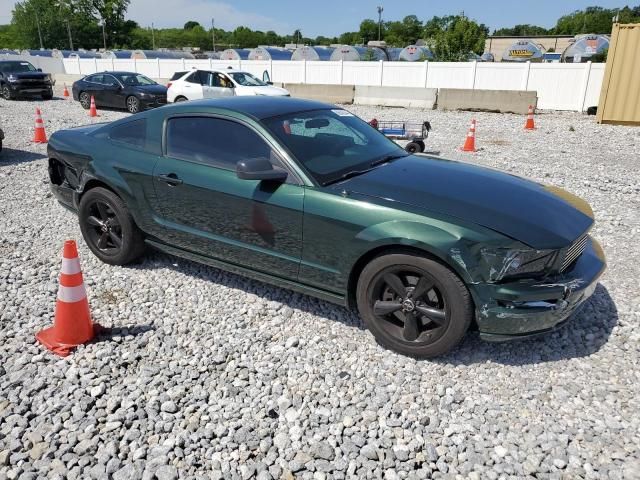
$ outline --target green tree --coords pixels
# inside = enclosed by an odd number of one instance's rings
[[[364,41],[365,46],[369,40],[378,40],[378,24],[376,21],[369,19],[365,19],[360,23],[359,34],[360,39],[357,42]]]
[[[602,33],[606,34],[611,33],[612,27],[612,18],[618,13],[618,9],[607,9],[600,7],[589,7],[584,10],[576,11],[568,15],[563,16],[558,19],[557,23],[553,30],[554,34],[564,34],[573,35],[585,33]]]
[[[489,32],[488,28],[483,24],[479,24],[474,21],[462,16],[451,17],[448,22],[441,23],[442,28],[439,32],[435,31],[430,38],[429,44],[433,51],[437,60],[442,61],[466,61],[472,52],[478,54],[482,53],[484,47],[485,39]]]
[[[494,31],[493,35],[498,36],[529,36],[546,35],[550,33],[548,29],[539,26],[527,24],[520,25],[516,25],[511,28],[504,28],[498,29]]]
[[[184,25],[183,29],[186,30],[190,30],[196,27],[200,27],[200,24],[196,21],[187,21]]]

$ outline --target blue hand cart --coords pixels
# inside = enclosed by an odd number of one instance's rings
[[[400,140],[407,140],[408,142],[404,147],[407,152],[411,153],[424,152],[425,148],[424,140],[428,137],[429,132],[431,129],[431,125],[429,121],[419,122],[395,121],[379,121],[374,118],[369,122],[373,127],[377,129],[387,137],[395,141]]]

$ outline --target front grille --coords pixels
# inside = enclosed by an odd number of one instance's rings
[[[562,262],[560,271],[562,272],[566,270],[585,250],[587,246],[590,237],[586,233],[578,239],[571,245],[566,249]]]

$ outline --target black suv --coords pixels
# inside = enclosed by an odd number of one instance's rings
[[[37,69],[30,63],[26,61],[13,60],[9,61],[0,61],[0,95],[5,99],[9,100],[25,95],[39,95],[45,100],[50,100],[53,96],[53,81],[51,75],[47,73],[43,73],[41,69]]]

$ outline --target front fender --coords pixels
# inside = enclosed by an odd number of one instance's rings
[[[426,223],[414,221],[398,220],[400,221],[388,221],[371,226],[361,231],[356,237],[356,242],[367,246],[366,250],[360,252],[358,259],[352,264],[351,269],[355,267],[360,259],[367,256],[368,252],[377,251],[384,247],[394,247],[405,246],[421,250],[443,262],[451,268],[466,282],[473,282],[475,278],[474,264],[472,251],[474,245],[482,241],[487,241],[487,237],[464,227],[435,220],[431,223]]]

